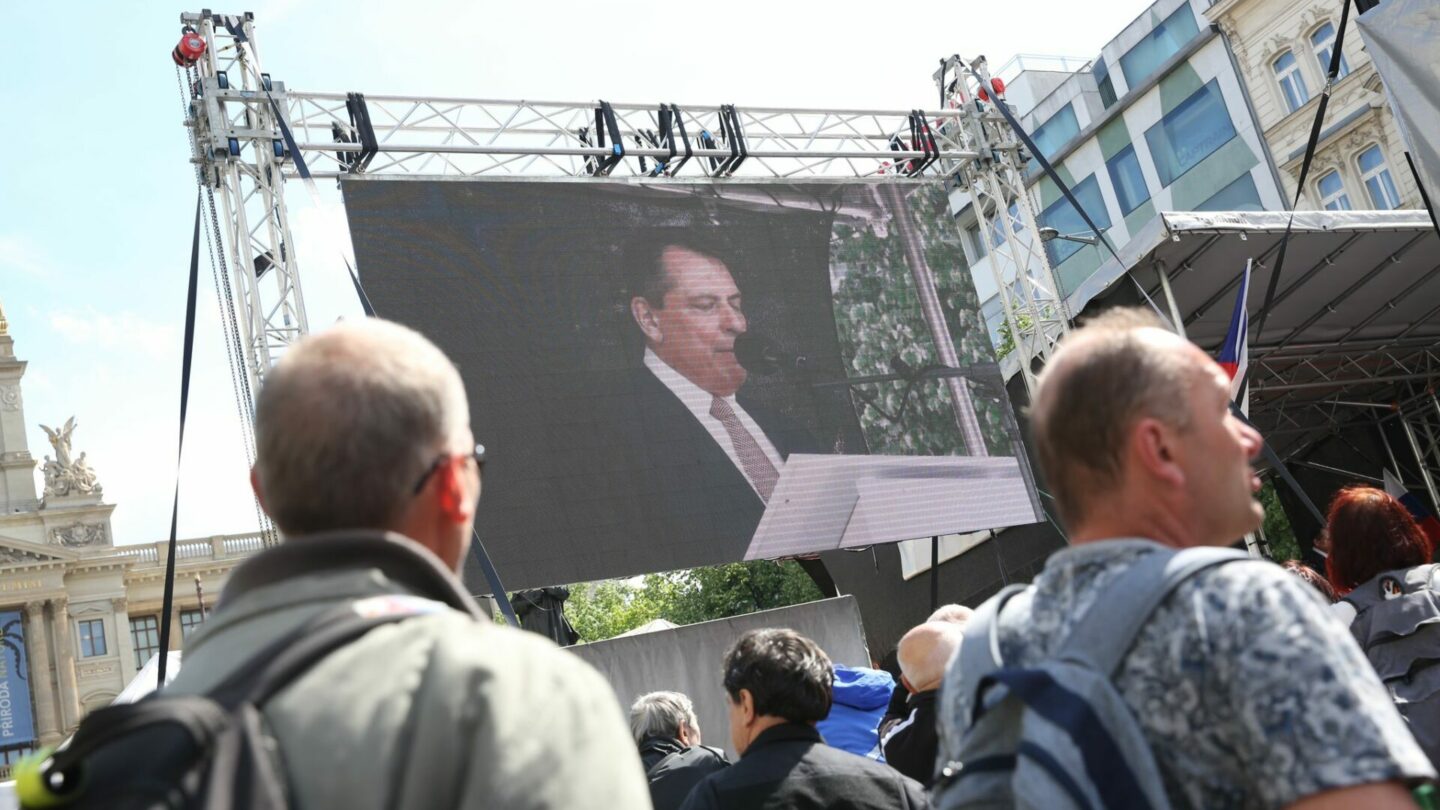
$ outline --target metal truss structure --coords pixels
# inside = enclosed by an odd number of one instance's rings
[[[988,200],[1005,201],[986,213],[1009,235],[1019,228],[1035,234],[1035,217],[1023,189],[1024,154],[992,105],[971,97],[963,80],[943,89],[949,108],[937,111],[838,110],[586,102],[551,102],[297,92],[262,71],[251,15],[223,16],[207,12],[182,14],[180,20],[206,42],[205,56],[184,71],[183,90],[199,180],[214,195],[215,249],[223,264],[221,284],[235,292],[228,305],[233,358],[240,368],[236,398],[247,399],[288,344],[308,331],[300,274],[296,262],[284,194],[285,180],[302,179],[313,194],[315,180],[351,174],[478,177],[621,176],[659,182],[679,178],[811,179],[864,178],[878,183],[923,178],[952,180]],[[1011,270],[998,269],[1008,320],[1028,383],[1032,359],[1045,356],[1067,321],[1038,239],[1010,239]],[[932,322],[937,343],[949,344],[948,329]],[[950,65],[956,70],[972,68],[956,58]]]

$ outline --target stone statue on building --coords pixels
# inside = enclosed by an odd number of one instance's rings
[[[45,497],[57,497],[90,495],[99,496],[103,491],[97,480],[97,476],[86,461],[86,454],[82,452],[77,459],[72,456],[72,436],[77,424],[73,415],[61,429],[55,429],[41,424],[56,454],[55,460],[46,455],[42,470],[45,481]]]
[[[72,463],[71,452],[71,438],[77,425],[74,417],[72,415],[61,429],[57,430],[41,424],[42,428],[45,432],[56,453],[58,462],[62,468],[69,468]]]

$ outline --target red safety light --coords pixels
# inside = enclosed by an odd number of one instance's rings
[[[187,26],[183,31],[181,39],[172,52],[172,58],[176,65],[183,67],[193,66],[204,54],[207,46],[205,41],[194,29]]]
[[[990,81],[991,88],[997,98],[1002,98],[1005,93],[1005,83],[999,78],[992,78]],[[978,90],[978,98],[982,101],[990,101],[990,96],[983,84]]]

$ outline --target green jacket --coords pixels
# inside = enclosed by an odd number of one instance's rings
[[[215,611],[187,643],[182,670],[166,691],[173,694],[198,694],[213,688],[270,642],[334,605],[389,594],[403,594],[435,601],[434,612],[378,628],[326,658],[271,700],[264,710],[296,810],[394,808],[523,808],[620,810],[651,807],[644,773],[613,690],[591,667],[538,635],[494,625],[432,554],[398,534],[347,532],[294,538],[236,567]]]

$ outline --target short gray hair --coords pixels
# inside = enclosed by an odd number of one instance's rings
[[[285,534],[301,534],[340,529],[386,529],[394,527],[412,494],[412,487],[439,452],[457,452],[470,439],[468,402],[458,370],[438,348],[419,333],[398,324],[373,318],[342,323],[311,335],[291,347],[267,375],[256,404],[257,480],[267,511]]]
[[[1181,431],[1189,427],[1189,394],[1195,366],[1191,355],[1159,346],[1154,331],[1165,327],[1151,312],[1138,308],[1115,308],[1106,312],[1069,334],[1040,376],[1030,412],[1033,439],[1040,467],[1052,490],[1062,519],[1071,524],[1084,518],[1093,494],[1110,489],[1120,480],[1126,432],[1140,418],[1153,417]],[[1184,340],[1171,335],[1178,347]]]
[[[698,720],[691,700],[682,693],[670,691],[658,691],[639,696],[631,706],[629,716],[632,734],[637,744],[650,737],[664,737],[677,738],[682,728],[698,731]]]

